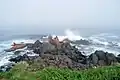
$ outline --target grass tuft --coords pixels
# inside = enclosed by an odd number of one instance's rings
[[[63,69],[52,67],[45,68],[41,70],[37,71],[29,71],[25,68],[27,68],[27,65],[25,63],[21,63],[21,64],[16,65],[11,71],[3,73],[0,73],[0,80],[120,80],[120,67],[118,66],[108,66],[94,69],[82,70],[76,71],[78,70]]]

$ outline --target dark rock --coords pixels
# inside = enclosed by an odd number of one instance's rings
[[[120,57],[120,54],[116,55],[119,57]]]
[[[96,54],[91,54],[89,57],[90,63],[91,63],[95,66],[99,65],[98,64],[98,58]]]
[[[20,55],[14,58],[9,59],[9,61],[17,63],[17,62],[24,61],[28,61],[36,59],[38,56],[29,56],[26,54],[22,55]]]
[[[67,43],[62,43],[61,46],[61,48],[72,49],[72,45],[71,47],[70,43],[65,42]]]
[[[27,48],[28,49],[32,50],[37,49],[42,47],[42,43],[38,40],[34,43],[35,44],[29,43],[26,44]]]
[[[113,63],[116,63],[117,61],[116,56],[114,54],[110,53],[106,53],[106,59],[107,57],[106,61],[107,59],[107,64],[110,65]]]
[[[43,54],[51,52],[54,50],[55,50],[55,46],[49,43],[44,42],[40,47],[36,48],[34,48],[33,52],[40,55],[41,56]]]
[[[41,55],[43,48],[43,43],[41,43],[38,39],[33,45],[33,52],[37,54]]]
[[[27,44],[27,47],[32,50],[33,50],[34,53],[39,54],[39,56],[29,56],[26,54],[22,55],[24,56],[19,56],[15,58],[10,59],[10,61],[17,62],[15,63],[22,61],[27,61],[32,69],[41,69],[45,67],[52,66],[63,68],[68,68],[85,69],[91,67],[101,65],[99,66],[110,65],[112,63],[116,62],[116,57],[111,53],[107,53],[103,51],[94,51],[96,52],[90,55],[91,56],[86,56],[79,51],[75,46],[71,46],[70,43],[59,42],[60,44],[60,48],[56,47],[53,44],[45,42],[41,43],[38,39],[34,44]],[[84,41],[80,43],[83,43],[84,45],[88,45],[88,43],[83,40]],[[17,53],[19,53],[18,51]],[[119,59],[120,61],[120,58]]]
[[[106,64],[107,63],[103,60],[99,60],[98,63],[99,66],[105,66]]]
[[[16,51],[13,49],[6,49],[3,51],[8,52]]]
[[[116,63],[117,61],[117,60],[114,54],[102,51],[95,51],[94,55],[95,53],[98,58],[99,64],[100,65],[111,65],[112,63]]]
[[[33,44],[33,49],[40,48],[42,47],[42,43],[38,40]]]
[[[26,45],[28,50],[32,50],[33,48],[33,44],[31,43],[27,43]]]
[[[45,54],[40,58],[39,58],[36,60],[34,60],[33,64],[37,63],[37,66],[38,64],[40,68],[43,68],[45,65],[45,67],[52,66],[63,68],[71,68],[72,67],[72,63],[71,58],[70,60],[67,56],[63,55],[53,55],[49,54]]]
[[[89,66],[81,63],[73,62],[73,64],[72,68],[81,69],[87,69]]]
[[[10,68],[11,70],[13,66],[16,66],[12,63],[9,63],[0,67],[0,72],[3,72],[10,71]]]
[[[57,62],[61,63],[57,65],[60,67],[64,67],[71,68],[72,66],[72,60],[66,56],[64,55],[59,55],[58,57],[59,61]]]
[[[116,57],[118,63],[119,62],[120,64],[120,57]]]
[[[106,53],[105,52],[100,50],[101,51],[95,51],[96,56],[97,54],[98,60],[105,60],[106,62]]]
[[[74,61],[81,63],[83,63],[85,61],[86,57],[87,56],[84,56],[81,52],[77,51],[78,52],[74,51],[70,51],[69,53],[66,53],[68,57]]]
[[[20,55],[20,56],[13,58],[9,59],[9,61],[17,63],[18,62],[23,61],[23,56]]]
[[[48,52],[52,51],[56,49],[55,46],[49,43],[44,42],[43,44],[42,53],[47,52]]]
[[[21,53],[22,52],[24,52],[24,50],[18,50],[13,53],[16,55],[17,55]]]
[[[40,48],[36,48],[32,51],[35,53],[41,55],[42,52]]]
[[[120,63],[120,54],[118,54],[116,58],[119,63]]]
[[[77,40],[71,43],[75,44],[79,44],[86,45],[90,45],[92,43],[88,42],[90,41],[84,40],[80,39],[82,40]]]

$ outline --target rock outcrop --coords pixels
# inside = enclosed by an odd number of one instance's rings
[[[90,62],[94,65],[96,66],[97,65],[103,66],[104,65],[112,65],[110,64],[118,62],[116,56],[114,54],[102,51],[95,51],[95,53],[91,54],[89,57]]]
[[[72,41],[73,44],[84,45],[90,45],[91,43],[89,41],[85,40],[81,40],[83,39],[80,40]]]
[[[42,68],[51,66],[63,68],[69,68],[74,69],[72,68],[80,69],[84,69],[89,68],[95,66],[101,66],[110,65],[117,62],[120,62],[120,57],[116,57],[114,54],[102,51],[96,51],[90,55],[88,56],[83,55],[77,48],[74,47],[76,46],[71,46],[70,43],[66,42],[60,42],[60,48],[56,47],[57,46],[50,43],[45,42],[41,43],[38,39],[34,44],[27,44],[27,49],[32,50],[33,50],[34,54],[35,53],[40,55],[36,57],[37,56],[32,56],[32,57],[25,54],[21,56],[19,56],[15,58],[10,59],[9,61],[16,62],[16,63],[22,61],[27,61],[29,64],[29,69],[30,67],[32,68],[36,67],[38,69],[42,69]]]

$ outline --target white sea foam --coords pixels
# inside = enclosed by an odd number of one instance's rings
[[[68,29],[68,30],[65,31],[65,35],[69,38],[67,39],[74,40],[78,40],[83,39],[77,31],[73,31]]]
[[[79,33],[77,32],[79,31],[75,31],[69,29],[65,30],[64,35],[65,36],[56,35],[52,35],[54,39],[55,36],[58,36],[59,40],[61,41],[67,38],[68,38],[68,39],[73,41],[74,40],[78,40],[83,39],[85,38],[81,37]]]
[[[12,63],[9,60],[13,54],[12,53],[11,54],[9,53],[7,54],[5,53],[0,56],[0,66],[7,64],[7,63]],[[9,54],[9,55],[8,55]]]
[[[112,35],[111,36],[107,34],[93,35],[95,36],[88,37],[88,39],[81,37],[79,33],[77,32],[79,31],[76,31],[68,29],[68,30],[65,31],[65,34],[61,36],[62,35],[53,35],[53,39],[55,36],[58,36],[59,40],[61,41],[65,39],[66,38],[68,38],[70,40],[77,40],[84,39],[88,40],[92,43],[94,44],[87,46],[89,45],[83,46],[85,45],[76,46],[76,48],[77,48],[83,52],[85,52],[86,55],[90,55],[90,54],[95,52],[93,51],[100,50],[104,50],[102,51],[113,53],[117,56],[119,53],[120,55],[120,44],[119,37]],[[15,39],[17,40],[12,40],[0,42],[0,66],[5,65],[3,64],[11,63],[7,60],[9,59],[15,54],[11,53],[6,53],[2,50],[7,49],[8,49],[10,48],[12,43],[14,42],[19,43],[23,42],[26,43],[34,43],[35,41],[36,40],[26,39]],[[111,44],[110,45],[111,40],[113,44],[116,44],[116,42],[118,46],[116,48],[114,45],[110,46]],[[35,54],[31,55],[33,54],[27,54],[30,56],[35,56]],[[27,49],[26,52],[21,52],[21,54],[23,54],[27,52]],[[76,44],[70,44],[74,46]],[[47,38],[49,37],[45,37],[43,38]],[[22,50],[24,50],[23,48]]]
[[[78,48],[80,50],[85,52],[87,54],[85,55],[90,55],[90,54],[95,52],[97,50],[102,50],[106,52],[113,53],[117,56],[119,53],[120,55],[120,49],[119,51],[120,47],[120,42],[119,37],[112,34],[107,33],[103,33],[98,35],[94,35],[90,37],[88,37],[88,39],[81,37],[79,33],[75,33],[78,31],[74,31],[69,29],[65,31],[65,36],[58,36],[59,39],[62,40],[66,38],[68,38],[70,40],[77,40],[84,39],[88,40],[93,44],[88,46],[81,46],[83,45],[75,47]],[[56,35],[53,35],[54,38]],[[115,46],[118,45],[117,47]],[[73,43],[72,45],[74,45]]]
[[[12,63],[8,60],[13,56],[14,56],[14,53],[12,52],[4,52],[5,49],[9,49],[11,46],[11,45],[13,42],[18,43],[24,42],[25,43],[34,43],[36,41],[32,40],[30,40],[26,39],[28,40],[24,39],[18,39],[20,40],[15,39],[17,40],[12,40],[0,42],[0,47],[1,45],[0,50],[0,66],[4,65],[8,63]],[[21,51],[21,54],[24,54],[24,52],[22,53]],[[21,50],[25,50],[23,49],[18,49]]]

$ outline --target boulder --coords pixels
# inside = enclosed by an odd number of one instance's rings
[[[32,50],[37,49],[42,47],[42,43],[38,40],[34,43],[28,43],[26,44],[27,48],[28,49]]]
[[[14,58],[9,59],[9,61],[17,63],[21,61],[28,61],[36,59],[38,56],[29,56],[26,54],[22,55],[20,55]]]
[[[42,47],[42,43],[38,40],[33,44],[33,49],[40,48]]]
[[[9,59],[9,61],[17,63],[18,62],[22,61],[23,60],[23,56],[17,56],[17,57]]]
[[[103,66],[107,65],[105,61],[103,60],[99,60],[98,63],[99,66]]]
[[[98,59],[97,55],[93,53],[93,55],[92,53],[89,57],[90,63],[91,63],[95,66],[99,65],[98,64]]]
[[[100,65],[111,65],[112,63],[116,63],[117,61],[117,60],[114,54],[112,53],[110,53],[102,51],[95,51],[94,55],[95,53],[98,58],[99,64]]]
[[[89,41],[85,40],[80,39],[82,40],[77,40],[71,43],[73,43],[73,44],[86,45],[90,45],[91,43]]]
[[[85,64],[74,62],[73,63],[72,68],[79,69],[77,70],[82,69],[86,69],[90,66]]]
[[[4,72],[8,71],[14,66],[16,66],[12,63],[7,63],[9,64],[6,64],[0,67],[0,72]]]
[[[111,65],[112,63],[116,63],[117,61],[116,56],[114,54],[110,53],[106,53],[106,55],[107,65]]]
[[[43,44],[42,53],[47,52],[48,52],[52,51],[56,49],[54,45],[50,44],[51,43],[44,42]]]
[[[105,60],[106,62],[106,53],[104,51],[98,50],[100,51],[95,51],[96,56],[97,54],[98,60]]]
[[[36,48],[32,51],[35,53],[41,55],[42,51],[42,49],[38,48]]]
[[[6,49],[3,51],[8,52],[16,51],[13,49]]]
[[[120,54],[116,55],[119,57],[120,57]]]
[[[26,52],[23,50],[17,50],[13,53],[16,55],[18,55],[22,52]]]
[[[33,52],[37,54],[41,55],[43,47],[43,43],[41,43],[38,39],[33,45]]]
[[[33,48],[33,43],[27,43],[26,45],[28,50],[32,50]]]
[[[72,62],[71,59],[69,59],[67,56],[64,55],[52,55],[52,54],[45,54],[41,58],[40,57],[35,59],[33,62],[30,64],[30,67],[35,67],[35,66],[38,66],[37,68],[40,69],[45,67],[54,66],[54,67],[59,67],[59,68],[71,68],[72,67]],[[39,65],[39,66],[38,65]]]
[[[118,60],[116,61],[120,63],[120,54],[118,56],[117,54],[116,60]]]

